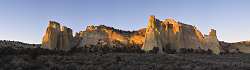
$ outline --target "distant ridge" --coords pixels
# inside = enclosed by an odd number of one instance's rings
[[[41,46],[41,44],[33,44],[25,43],[18,41],[2,40],[0,40],[0,48],[13,48],[17,49],[26,48],[36,48]]]

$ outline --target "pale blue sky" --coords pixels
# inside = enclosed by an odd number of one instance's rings
[[[207,34],[209,30],[209,27],[216,28],[219,40],[223,40],[225,41],[232,42],[244,40],[250,40],[250,0],[0,0],[0,40],[14,40],[21,41],[29,43],[41,43],[42,36],[44,33],[49,20],[59,21],[61,24],[72,28],[76,32],[84,30],[87,25],[93,24],[97,25],[102,24],[125,30],[136,30],[147,26],[147,20],[149,15],[155,15],[158,19],[164,19],[170,17],[182,22],[189,24],[196,25],[203,33]]]

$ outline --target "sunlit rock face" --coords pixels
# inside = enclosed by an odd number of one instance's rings
[[[179,35],[180,33],[179,37],[179,41],[180,47],[178,48],[185,48],[200,49],[204,49],[204,38],[200,31],[196,29],[197,28],[191,25],[183,24],[181,24],[181,29]]]
[[[44,48],[53,49],[68,50],[73,47],[90,47],[93,45],[112,47],[126,47],[137,46],[141,47],[142,50],[148,51],[153,50],[155,46],[159,49],[159,53],[163,53],[165,51],[170,49],[177,50],[177,52],[182,48],[194,49],[203,50],[212,50],[213,53],[218,54],[223,51],[220,50],[222,48],[219,43],[216,34],[216,30],[212,29],[208,36],[203,36],[203,34],[194,26],[182,23],[170,18],[161,21],[155,18],[155,16],[150,16],[148,22],[148,26],[145,28],[140,29],[136,31],[124,31],[110,27],[102,25],[96,26],[90,25],[92,26],[87,26],[86,30],[82,31],[76,33],[74,37],[72,35],[72,31],[71,29],[64,26],[61,27],[59,23],[52,21],[50,21],[48,27],[44,36],[43,39],[42,45]]]
[[[146,28],[143,28],[136,31],[133,31],[129,36],[130,44],[135,45],[142,47],[143,43],[144,43],[145,37]]]
[[[206,44],[205,45],[208,49],[213,50],[211,51],[215,54],[219,54],[221,52],[220,48],[221,50],[221,47],[217,38],[216,31],[217,30],[211,29],[211,32],[210,30],[209,35],[205,36],[205,40]]]
[[[154,50],[153,49],[154,47],[158,47],[160,50],[158,51],[162,53],[162,48],[163,46],[162,41],[162,37],[163,37],[161,33],[163,32],[160,32],[164,29],[163,28],[161,25],[161,21],[158,20],[154,17],[156,16],[150,16],[149,19],[148,24],[145,35],[145,39],[142,49],[146,51]]]
[[[61,41],[59,41],[60,37],[60,24],[54,21],[50,21],[45,33],[43,37],[42,46],[44,48],[52,49],[56,49],[58,47],[56,46],[60,46],[57,44]]]
[[[163,21],[160,21],[153,16],[150,16],[148,25],[145,36],[145,41],[142,49],[147,50],[145,51],[154,49],[153,48],[153,47],[157,47],[165,49],[174,49],[187,48],[191,48],[196,49],[202,46],[203,38],[202,34],[193,26],[184,24],[178,22],[173,19],[166,19],[162,22]]]
[[[98,41],[102,41],[109,42],[107,33],[104,32],[100,30],[98,30],[93,28],[97,28],[94,26],[88,26],[86,30],[87,31],[81,31],[80,34],[81,41],[78,41],[81,43],[77,46],[81,47],[93,45],[96,45],[100,42]]]
[[[105,26],[104,25],[96,26],[90,25],[92,26],[88,26],[85,31],[81,31],[79,34],[79,39],[81,39],[80,43],[79,43],[78,47],[83,47],[88,46],[86,47],[93,45],[107,46],[114,47],[128,47],[136,45],[142,45],[144,41],[144,37],[143,30],[144,29],[132,32],[128,31],[124,31]]]
[[[178,51],[182,48],[199,49],[206,50],[210,49],[211,50],[216,54],[218,54],[220,51],[220,46],[217,39],[215,30],[211,31],[208,38],[204,38],[204,37],[200,31],[195,27],[191,25],[184,24],[173,19],[172,18],[166,19],[163,21],[161,21],[155,18],[155,16],[150,16],[149,18],[148,25],[146,29],[145,37],[145,41],[143,45],[142,49],[146,51],[152,50],[154,47],[158,47],[161,53],[165,49],[174,49]]]
[[[180,40],[179,42],[180,38],[180,27],[181,27],[178,23],[178,22],[173,19],[169,18],[170,19],[166,19],[162,22],[163,30],[162,32],[161,30],[161,34],[163,34],[162,38],[161,38],[163,42],[164,46],[163,44],[164,49],[176,49],[180,47]]]
[[[43,37],[42,46],[43,48],[52,49],[56,49],[63,50],[67,51],[68,50],[72,47],[74,46],[73,43],[73,38],[72,31],[71,29],[64,26],[61,27],[60,24],[54,21],[50,21],[46,31]]]

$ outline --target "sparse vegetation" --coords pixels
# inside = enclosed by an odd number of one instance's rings
[[[195,50],[187,49],[182,49],[183,53],[163,54],[157,54],[158,47],[149,53],[145,53],[136,47],[125,48],[121,48],[99,47],[93,46],[90,48],[85,47],[79,48],[73,48],[69,51],[51,50],[39,48],[18,49],[8,48],[0,48],[0,70],[246,70],[250,69],[250,65],[249,54],[225,54],[221,55],[207,54],[199,54],[195,53]]]
[[[141,50],[140,46],[120,47],[112,47],[105,45],[93,45],[82,47],[75,47],[68,51],[55,50],[51,50],[40,48],[13,48],[19,45],[16,45],[12,47],[0,47],[0,70],[246,70],[250,69],[250,65],[249,54],[245,54],[239,53],[230,54],[225,52],[220,55],[214,55],[211,50],[206,51],[199,49],[190,49],[184,48],[177,50],[163,48],[164,54],[158,54],[159,49],[157,46],[150,51],[146,53],[142,50]]]

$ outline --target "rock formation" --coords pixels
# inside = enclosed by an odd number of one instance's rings
[[[60,24],[54,21],[50,21],[45,33],[44,37],[43,35],[42,46],[43,48],[54,49],[56,49],[58,45],[60,37]]]
[[[179,35],[180,33],[180,37],[179,39],[180,47],[178,48],[187,48],[196,49],[200,49],[204,48],[204,37],[199,30],[195,27],[194,26],[180,23],[181,25],[181,29]]]
[[[162,38],[161,30],[162,32],[161,22],[159,20],[155,19],[155,16],[150,16],[149,19],[148,26],[146,30],[145,36],[145,40],[142,48],[143,50],[148,51],[153,50],[154,47],[158,47],[160,49],[159,52],[162,53],[162,49],[163,45],[162,43],[162,39],[161,36]]]
[[[72,29],[68,28],[64,26],[62,26],[61,29],[60,42],[58,48],[65,50],[69,50],[70,49],[74,46],[73,43],[73,38]]]
[[[211,29],[210,33],[208,34],[210,35],[205,36],[205,40],[206,44],[205,45],[208,49],[212,50],[213,53],[218,54],[222,51],[221,50],[220,51],[221,47],[217,38],[216,31],[217,30]]]
[[[49,24],[46,31],[44,36],[43,37],[42,46],[43,48],[52,49],[67,50],[68,50],[73,46],[72,41],[73,43],[73,39],[72,30],[71,29],[64,26],[61,27],[60,24],[54,21],[49,21]]]
[[[165,50],[166,49],[176,49],[180,47],[180,34],[181,26],[182,25],[178,24],[178,22],[171,18],[167,19],[165,19],[162,24],[163,28],[163,31],[161,31],[163,35],[162,39],[164,40],[162,40],[164,45],[163,44]]]
[[[221,40],[220,44],[224,53],[250,53],[250,41],[244,41],[232,43],[229,43],[222,41]]]
[[[160,50],[160,52],[164,51],[164,49],[174,49],[178,51],[182,48],[193,49],[197,49],[207,50],[209,49],[213,51],[213,53],[217,54],[220,53],[220,46],[217,39],[215,30],[213,30],[210,33],[208,38],[204,38],[204,37],[200,31],[195,27],[191,25],[184,24],[180,22],[178,22],[173,19],[166,19],[163,21],[161,21],[157,19],[153,16],[150,16],[149,19],[148,26],[146,29],[145,37],[145,41],[143,45],[142,49],[146,51],[152,50],[154,47],[158,47]]]
[[[97,26],[95,26],[91,25],[86,28],[86,31],[80,31],[78,37],[82,40],[77,42],[80,42],[78,46],[79,47],[81,47],[93,45],[98,45],[98,44],[102,46],[103,46],[107,45],[105,46],[116,47],[124,47],[128,46],[129,48],[129,46],[142,45],[144,41],[144,33],[142,36],[143,30],[144,29],[135,32],[123,31],[109,27],[103,25]]]
[[[97,45],[103,47],[105,46],[110,47],[123,47],[140,46],[142,50],[148,51],[153,50],[155,46],[159,49],[158,53],[163,53],[168,50],[177,50],[177,53],[180,49],[184,48],[198,50],[212,50],[213,53],[218,54],[220,53],[222,48],[219,43],[216,34],[216,30],[212,29],[208,36],[204,36],[195,26],[190,25],[179,22],[171,18],[166,19],[162,21],[159,20],[154,17],[156,16],[150,16],[148,21],[148,25],[147,28],[145,28],[135,31],[124,31],[103,25],[95,26],[92,25],[87,27],[86,30],[76,33],[75,37],[72,36],[72,31],[71,29],[64,26],[61,27],[59,23],[52,21],[49,22],[49,25],[43,38],[42,46],[45,48],[52,49],[68,50],[72,47],[76,46],[77,47],[90,47],[93,45]]]

